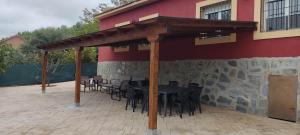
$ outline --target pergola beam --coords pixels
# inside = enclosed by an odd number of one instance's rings
[[[161,16],[159,17],[139,22],[135,22],[131,24],[115,28],[113,28],[97,32],[60,41],[42,46],[38,46],[39,49],[43,49],[49,51],[66,49],[67,48],[74,48],[84,46],[84,47],[103,46],[107,46],[110,44],[132,40],[145,39],[149,33],[155,33],[160,35],[169,36],[186,36],[188,32],[191,36],[198,35],[194,33],[208,32],[212,32],[217,30],[221,30],[229,32],[234,33],[238,31],[254,31],[257,27],[255,22],[243,21],[226,21],[208,20],[191,18],[187,18],[165,17]]]
[[[167,32],[167,28],[163,26],[159,25],[155,25],[153,26],[148,26],[147,29],[141,29],[139,28],[133,29],[130,31],[122,32],[118,32],[119,29],[117,28],[113,29],[116,31],[111,30],[106,32],[104,37],[95,39],[96,40],[87,40],[81,39],[84,41],[80,42],[75,42],[72,44],[60,46],[59,45],[55,45],[47,48],[48,51],[56,50],[60,50],[72,47],[90,47],[102,45],[103,46],[108,46],[112,43],[124,42],[132,40],[145,39],[145,37],[147,37],[149,33],[155,33],[166,34]]]

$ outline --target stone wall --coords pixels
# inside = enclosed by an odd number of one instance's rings
[[[167,84],[171,79],[179,82],[181,86],[185,86],[190,82],[198,83],[203,86],[203,91],[201,97],[203,103],[213,106],[218,106],[227,107],[241,112],[254,114],[262,116],[266,116],[268,103],[267,101],[268,91],[268,75],[298,75],[300,68],[300,57],[295,58],[257,58],[245,59],[223,60],[194,60],[172,61],[161,61],[159,71],[159,84]],[[113,78],[128,79],[132,76],[136,80],[148,77],[149,71],[149,62],[134,61],[136,62],[102,62],[98,63],[98,74],[102,74],[104,78],[113,79]],[[300,116],[300,90],[298,90],[298,116]]]

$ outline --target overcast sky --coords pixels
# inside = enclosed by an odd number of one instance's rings
[[[27,31],[31,31],[38,28],[52,26],[58,26],[65,25],[70,26],[76,23],[79,19],[82,14],[82,10],[85,8],[91,9],[96,7],[101,2],[107,3],[111,0],[0,0],[0,39],[6,37],[14,35],[18,32]]]

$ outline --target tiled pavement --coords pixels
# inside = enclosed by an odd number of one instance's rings
[[[146,133],[147,121],[147,114],[140,114],[140,110],[134,113],[129,110],[124,110],[125,102],[112,101],[108,95],[100,92],[92,92],[82,93],[81,98],[81,108],[72,108],[74,93],[74,82],[58,83],[53,87],[48,88],[46,94],[41,94],[40,86],[2,87],[0,89],[0,135],[143,135]],[[239,113],[224,109],[204,106],[202,114],[196,113],[196,115],[191,117],[186,115],[181,119],[177,116],[163,118],[159,115],[158,119],[158,127],[162,135],[300,135],[300,124],[293,123]]]

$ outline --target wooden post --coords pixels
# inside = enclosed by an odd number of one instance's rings
[[[76,66],[75,81],[75,106],[79,107],[80,105],[80,95],[81,83],[80,85],[81,81],[81,64],[82,52],[83,48],[81,47],[77,47],[79,48],[76,48],[75,60]]]
[[[150,80],[149,89],[149,121],[148,126],[150,134],[158,134],[156,133],[157,125],[157,120],[158,102],[158,79],[159,61],[159,35],[153,35],[155,36],[150,36],[148,37],[148,41],[151,43],[150,48],[150,77],[149,82]]]
[[[44,94],[46,89],[47,77],[47,67],[48,57],[48,53],[46,50],[43,54],[42,59],[42,93]]]

